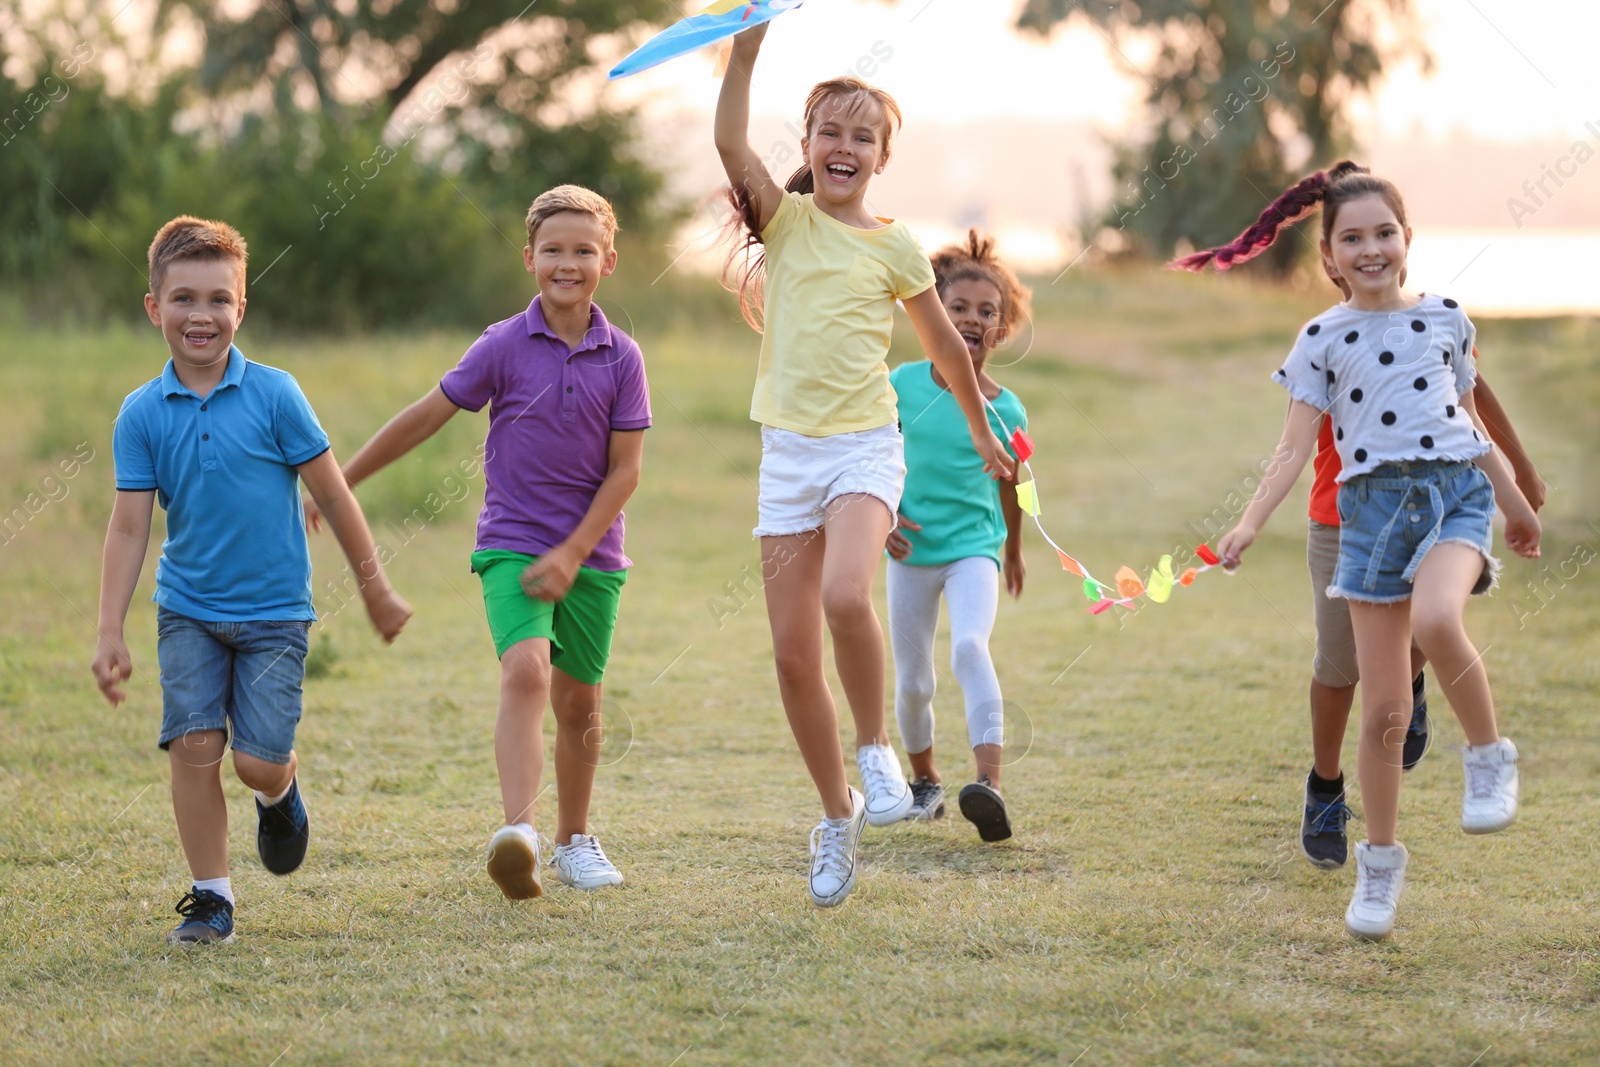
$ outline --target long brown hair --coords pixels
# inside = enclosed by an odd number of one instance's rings
[[[1401,192],[1390,181],[1371,174],[1370,169],[1345,159],[1326,171],[1319,171],[1301,180],[1272,202],[1254,223],[1229,244],[1197,252],[1171,261],[1169,267],[1199,272],[1210,264],[1219,272],[1248,261],[1265,252],[1274,242],[1284,227],[1308,216],[1320,206],[1322,210],[1322,240],[1330,241],[1339,208],[1351,201],[1369,195],[1380,195],[1393,211],[1402,228],[1407,227],[1407,217]]]
[[[765,255],[755,203],[745,183],[733,182],[725,193],[734,209],[725,229],[733,243],[724,265],[723,285],[738,294],[742,316],[757,332],[762,332],[762,312],[764,308]],[[844,76],[817,83],[807,95],[804,111],[804,128],[809,139],[826,104],[865,95],[876,101],[882,110],[884,121],[882,162],[887,162],[890,154],[890,141],[904,120],[898,104],[888,92],[853,76]],[[785,182],[785,191],[806,194],[815,192],[815,180],[807,160]]]

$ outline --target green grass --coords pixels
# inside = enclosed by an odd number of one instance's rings
[[[804,896],[805,840],[819,809],[777,702],[765,613],[751,576],[758,435],[745,418],[756,346],[725,297],[675,309],[624,293],[606,308],[644,344],[655,394],[644,481],[629,511],[630,577],[608,687],[611,733],[592,821],[629,880],[624,890],[509,905],[481,872],[481,852],[500,812],[491,743],[497,672],[467,558],[482,481],[447,482],[482,441],[483,419],[466,416],[360,492],[416,617],[396,647],[381,647],[355,604],[319,626],[299,745],[316,836],[304,871],[275,880],[254,859],[250,794],[229,775],[239,943],[214,951],[174,951],[161,943],[187,881],[167,800],[148,566],[127,627],[139,672],[122,709],[103,705],[89,677],[101,540],[111,497],[110,425],[123,394],[158,370],[164,354],[154,329],[7,333],[0,383],[13,403],[0,437],[0,503],[45,502],[0,548],[0,1016],[6,1063],[792,1063],[1477,1065],[1592,1063],[1600,1056],[1596,947],[1600,746],[1593,727],[1600,600],[1594,565],[1561,564],[1596,548],[1596,321],[1482,322],[1483,362],[1552,482],[1543,562],[1507,559],[1503,591],[1469,611],[1499,696],[1503,727],[1523,750],[1523,816],[1510,833],[1474,840],[1458,831],[1460,734],[1434,688],[1438,741],[1403,793],[1402,834],[1413,857],[1397,938],[1379,946],[1352,943],[1341,924],[1353,874],[1314,871],[1297,853],[1298,794],[1309,755],[1304,693],[1311,653],[1301,493],[1274,520],[1238,578],[1209,575],[1164,606],[1098,619],[1032,532],[1026,596],[1003,605],[993,646],[1010,708],[1014,842],[984,847],[961,820],[867,832],[859,888],[843,908],[819,912]],[[1164,275],[1073,274],[1039,292],[1041,323],[1026,358],[998,374],[1030,407],[1047,526],[1102,575],[1186,545],[1276,440],[1284,403],[1266,376],[1323,296]],[[296,373],[343,456],[452,364],[471,334],[276,339],[251,322],[240,337],[248,354]],[[343,563],[326,537],[314,545],[319,591]],[[71,479],[43,482],[83,443],[94,452]],[[946,676],[943,737],[961,736]],[[449,503],[404,530],[431,491]],[[942,765],[953,779],[969,772],[952,741]]]

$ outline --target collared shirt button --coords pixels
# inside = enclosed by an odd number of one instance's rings
[[[209,434],[207,433],[202,435],[202,440],[209,440]]]
[[[573,392],[573,387],[569,385],[566,388],[566,392],[569,394]]]
[[[207,411],[208,405],[203,403],[199,409],[203,412]]]

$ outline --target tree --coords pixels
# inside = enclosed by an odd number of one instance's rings
[[[1353,148],[1345,110],[1354,96],[1371,90],[1385,67],[1409,52],[1430,63],[1430,57],[1411,33],[1413,18],[1408,0],[1247,0],[1118,0],[1088,4],[1075,0],[1027,0],[1018,19],[1019,29],[1044,34],[1076,16],[1099,28],[1124,56],[1139,37],[1155,47],[1155,58],[1139,75],[1147,82],[1152,128],[1147,137],[1118,146],[1114,175],[1118,192],[1107,222],[1129,238],[1133,247],[1164,258],[1185,243],[1205,248],[1232,239],[1287,185],[1307,171],[1333,163]],[[1285,241],[1261,258],[1269,270],[1285,274],[1305,246]]]
[[[668,0],[372,0],[263,0],[246,9],[199,0],[161,0],[157,25],[167,29],[191,16],[205,32],[205,48],[197,70],[198,90],[222,112],[315,111],[333,117],[386,123],[392,147],[418,145],[463,178],[516,189],[514,197],[526,200],[541,188],[567,180],[588,184],[614,200],[625,217],[647,217],[661,188],[660,176],[634,154],[633,116],[599,104],[575,110],[568,101],[586,96],[584,81],[595,77],[595,42],[677,17],[677,5]]]

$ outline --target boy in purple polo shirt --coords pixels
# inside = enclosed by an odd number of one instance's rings
[[[174,813],[194,885],[175,908],[184,920],[166,939],[181,944],[228,942],[234,937],[235,898],[229,874],[227,812],[219,769],[230,743],[238,778],[256,791],[258,853],[265,869],[284,876],[301,866],[311,827],[298,785],[294,740],[302,709],[302,684],[312,610],[311,565],[297,492],[300,480],[328,518],[358,580],[369,617],[387,642],[399,635],[412,611],[388,584],[362,512],[343,480],[318,420],[293,376],[246,359],[232,342],[245,310],[246,245],[238,231],[226,224],[182,215],[163,226],[149,248],[150,293],[143,298],[149,318],[162,332],[171,355],[161,375],[127,395],[115,423],[113,446],[117,491],[104,547],[97,648],[91,667],[103,695],[115,707],[133,670],[123,626],[146,554],[156,502],[166,513],[166,535],[156,570],[157,646],[163,713],[158,745],[168,752]]]
[[[601,740],[601,687],[627,567],[622,509],[639,482],[644,431],[651,423],[647,381],[640,348],[591,302],[599,282],[615,270],[615,215],[607,200],[579,186],[563,185],[538,196],[527,213],[526,270],[536,276],[539,293],[525,312],[490,326],[433,390],[389,421],[343,468],[351,487],[417,447],[460,410],[490,409],[485,465],[486,495],[470,565],[482,580],[487,620],[502,668],[495,745],[506,823],[490,840],[487,871],[509,899],[540,896],[539,848],[531,817],[543,767],[542,717],[547,700],[556,714],[557,844],[552,858],[560,881],[583,890],[622,884],[623,878],[586,829]],[[315,528],[318,516],[308,502],[308,519]]]

